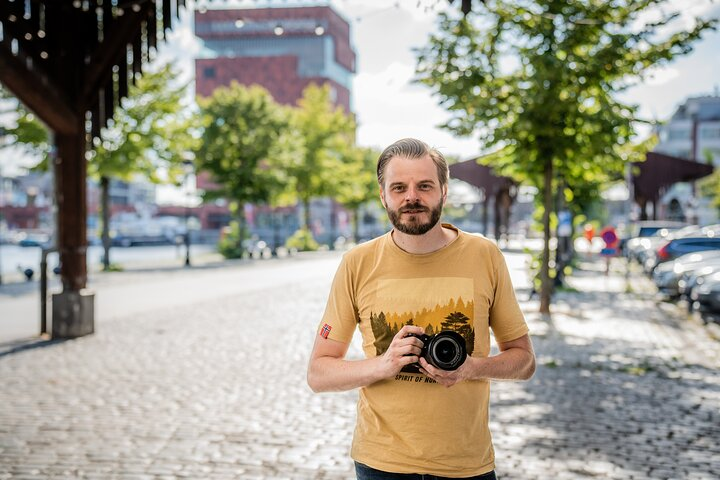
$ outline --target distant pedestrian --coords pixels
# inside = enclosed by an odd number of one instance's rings
[[[381,200],[394,229],[383,236],[360,245],[346,253],[337,272],[315,342],[308,369],[308,383],[315,392],[360,389],[357,424],[351,451],[358,479],[466,478],[495,479],[495,458],[488,425],[490,379],[528,380],[535,372],[535,359],[527,326],[516,299],[502,252],[492,242],[439,221],[447,197],[448,167],[443,155],[417,139],[403,139],[386,148],[378,160],[377,171]],[[355,361],[344,360],[356,326],[362,335],[366,359]],[[499,345],[500,353],[490,357],[490,329]]]

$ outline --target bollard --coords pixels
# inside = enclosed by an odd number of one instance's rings
[[[44,335],[48,333],[47,324],[47,255],[56,251],[55,247],[54,248],[42,249],[41,255],[40,272],[40,335]],[[57,267],[53,271],[57,274],[59,274],[59,269],[56,273]]]

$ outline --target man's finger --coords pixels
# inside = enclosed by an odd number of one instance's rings
[[[443,372],[441,370],[437,369],[430,364],[423,358],[421,358],[420,361],[421,366],[432,375],[435,376],[439,375]]]
[[[418,335],[424,334],[424,330],[422,327],[411,325],[404,325],[393,338],[397,339],[407,337],[411,333]]]
[[[405,365],[406,365],[419,362],[418,361],[418,356],[414,355],[405,355],[401,357],[401,363]]]
[[[417,356],[421,353],[421,347],[417,345],[413,344],[409,344],[401,348],[407,353],[411,353]]]

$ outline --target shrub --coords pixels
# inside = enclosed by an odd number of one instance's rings
[[[245,252],[242,242],[244,240],[248,237],[245,231],[243,237],[241,240],[239,224],[237,221],[232,221],[229,226],[223,229],[218,245],[218,252],[224,256],[225,258],[232,259],[242,258]]]
[[[308,229],[303,227],[299,229],[288,238],[285,245],[289,250],[306,251],[314,251],[318,250],[319,246]]]

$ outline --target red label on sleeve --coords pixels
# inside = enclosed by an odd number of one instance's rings
[[[320,336],[325,339],[327,339],[331,330],[332,327],[329,325],[328,324],[324,324],[320,332]]]

